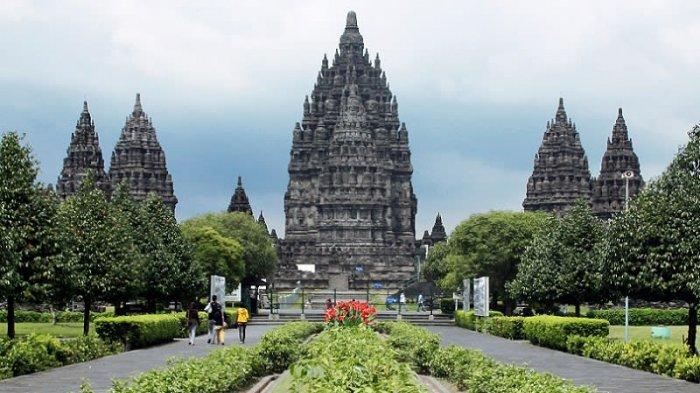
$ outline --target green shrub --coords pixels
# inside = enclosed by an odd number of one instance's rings
[[[200,335],[208,333],[208,313],[201,311],[198,313],[200,322],[196,330],[196,335]],[[188,337],[188,323],[187,312],[182,312],[177,314],[173,314],[179,319],[181,330],[179,337],[184,338]]]
[[[107,344],[93,335],[62,341],[53,336],[45,335],[31,334],[25,337],[14,340],[0,339],[0,379],[3,379],[44,370],[55,367],[86,361],[119,352],[122,347]]]
[[[406,323],[392,323],[388,325],[388,343],[396,352],[398,361],[411,364],[414,369],[420,372],[424,372],[428,370],[428,366],[430,361],[439,347],[440,339],[439,335],[434,333],[429,332],[425,329]]]
[[[441,298],[439,301],[439,306],[442,313],[446,314],[451,315],[455,313],[455,300],[451,298]]]
[[[416,393],[424,391],[408,364],[398,360],[387,342],[381,340],[379,336],[369,328],[363,325],[343,328],[335,326],[325,331],[309,344],[307,354],[291,367],[292,382],[291,391],[301,392],[395,392]]]
[[[580,393],[595,392],[593,388],[582,386],[577,387],[570,382],[550,374],[536,372],[528,368],[517,366],[505,365],[483,356],[480,352],[460,347],[451,346],[438,350],[430,364],[430,373],[434,376],[447,379],[453,383],[461,390],[472,393],[513,392],[539,392]]]
[[[455,321],[456,325],[470,330],[481,331],[488,329],[489,319],[493,317],[503,316],[503,313],[496,311],[490,311],[489,318],[477,317],[474,310],[466,311],[460,311],[455,312]]]
[[[230,346],[216,350],[201,358],[193,358],[171,362],[169,367],[145,372],[134,378],[127,380],[113,382],[112,393],[140,393],[185,392],[212,393],[242,391],[257,377],[265,375],[268,369],[260,366],[268,362],[265,356],[271,353],[269,347],[277,344],[286,345],[280,337],[294,337],[296,346],[309,335],[322,329],[321,324],[313,324],[306,322],[294,322],[279,327],[265,334],[260,344],[252,348],[247,348],[240,346]],[[290,364],[282,365],[279,357],[275,360],[278,368],[286,369]],[[261,349],[262,342],[266,342],[268,347],[265,351]],[[85,387],[85,392],[92,391]]]
[[[688,325],[688,308],[668,309],[636,308],[629,308],[629,325],[634,326],[663,325]],[[625,321],[625,311],[621,308],[612,308],[614,309],[592,310],[587,313],[587,317],[591,318],[608,320],[611,325],[624,325]]]
[[[609,333],[609,321],[584,318],[549,316],[537,316],[525,318],[523,325],[524,336],[534,344],[556,349],[563,350],[567,350],[567,338],[572,335],[587,336],[594,336],[607,337]]]
[[[572,353],[599,360],[628,367],[664,375],[685,379],[696,382],[693,375],[699,371],[698,367],[700,363],[699,358],[688,355],[687,348],[680,344],[663,344],[642,340],[628,342],[593,336],[588,337],[570,336],[567,341],[567,350]]]
[[[694,357],[688,357],[678,360],[675,366],[674,375],[677,379],[678,378],[693,382],[698,383],[700,382],[700,359],[699,355]]]
[[[153,315],[147,315],[125,316],[106,318],[98,318],[95,322],[95,329],[98,335],[106,341],[123,343],[128,349],[146,347],[152,345],[171,341],[181,335],[181,323],[179,318],[173,314],[157,314]]]
[[[302,353],[301,341],[312,334],[320,332],[323,328],[322,324],[313,324],[305,322],[292,322],[284,325],[284,329],[276,329],[264,335],[259,343],[256,347],[257,359],[253,363],[253,367],[256,371],[256,375],[266,375],[274,373],[281,373],[300,357]]]
[[[491,317],[488,326],[488,333],[509,339],[518,340],[524,339],[523,325],[524,323],[525,317],[513,317],[497,316],[495,317]]]

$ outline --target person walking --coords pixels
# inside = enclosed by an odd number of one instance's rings
[[[194,341],[196,336],[196,332],[200,322],[199,315],[199,311],[195,302],[191,302],[188,310],[187,311],[188,324],[189,340],[189,345],[195,345]]]
[[[417,311],[423,311],[424,309],[424,301],[423,296],[420,292],[418,295],[417,302]]]
[[[239,307],[237,311],[236,322],[238,329],[239,335],[239,339],[240,343],[244,343],[246,336],[246,329],[247,323],[249,319],[249,315],[248,310],[244,307]]]
[[[210,302],[205,308],[205,312],[209,313],[208,314],[208,338],[207,343],[216,344],[215,326],[215,320],[213,317],[213,309],[214,309],[213,305],[216,304],[218,305],[217,300],[217,295],[213,295]]]

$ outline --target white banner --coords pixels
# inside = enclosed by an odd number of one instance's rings
[[[489,277],[474,278],[474,303],[475,315],[483,317],[489,317]]]
[[[230,293],[225,298],[226,302],[241,302],[241,296],[242,290],[240,282],[238,286],[238,287]]]
[[[465,311],[469,311],[471,307],[470,302],[471,301],[470,297],[470,280],[468,279],[463,279],[463,310]]]
[[[217,296],[217,302],[222,305],[222,311],[225,307],[226,295],[226,290],[225,277],[213,275],[210,278],[210,298],[215,295]]]

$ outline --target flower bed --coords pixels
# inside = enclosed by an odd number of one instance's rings
[[[50,335],[38,335],[32,334],[20,339],[12,340],[0,339],[0,379],[3,379],[36,372],[52,368],[86,361],[121,352],[121,345],[108,344],[93,335],[83,336],[73,339],[62,341]]]
[[[309,345],[305,356],[291,367],[292,384],[291,391],[300,392],[402,392],[408,393],[424,391],[408,364],[398,360],[395,351],[372,330],[364,326],[345,328],[334,326],[324,332]]]
[[[255,378],[266,375],[273,371],[287,368],[291,362],[296,361],[301,352],[301,341],[322,329],[322,325],[305,322],[292,322],[284,325],[265,334],[260,344],[250,348],[239,346],[230,346],[215,351],[204,357],[175,361],[167,368],[145,372],[130,380],[113,382],[112,393],[155,393],[168,392],[215,393],[240,391],[249,385]],[[93,392],[89,387],[84,387],[80,392],[85,393]]]
[[[668,309],[636,308],[629,308],[629,325],[634,326],[663,325],[688,325],[688,308]],[[624,325],[625,321],[625,311],[621,308],[615,308],[611,309],[591,310],[585,315],[590,318],[601,319],[605,319],[612,325]]]
[[[567,339],[567,350],[571,353],[611,363],[695,382],[700,382],[700,357],[689,355],[686,346],[679,344],[662,344],[649,341],[636,341],[626,342],[593,336],[589,337],[572,336]]]
[[[334,307],[327,310],[324,317],[325,323],[330,326],[357,326],[362,324],[367,325],[374,321],[376,314],[376,309],[366,302],[354,301],[342,301],[337,303]]]

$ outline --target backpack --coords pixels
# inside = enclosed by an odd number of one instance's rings
[[[209,315],[209,319],[214,321],[217,322],[221,322],[222,320],[222,309],[220,304],[218,303],[212,303],[212,310],[210,314]]]

